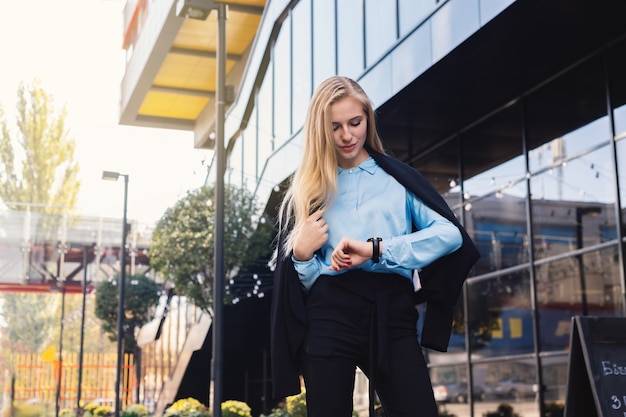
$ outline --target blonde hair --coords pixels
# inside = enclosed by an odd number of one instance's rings
[[[330,205],[337,192],[337,171],[338,163],[334,146],[331,113],[331,106],[343,98],[352,97],[361,103],[367,119],[366,149],[384,154],[383,146],[376,130],[375,117],[372,103],[359,84],[348,78],[340,76],[333,76],[322,82],[315,91],[309,105],[303,131],[304,146],[301,163],[295,172],[281,205],[279,218],[281,230],[291,224],[292,227],[285,239],[284,255],[289,257],[293,249],[295,238],[309,215],[320,209],[324,210]]]

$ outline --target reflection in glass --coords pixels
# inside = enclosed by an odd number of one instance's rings
[[[430,373],[435,399],[439,405],[449,411],[454,408],[454,415],[469,415],[469,409],[465,404],[469,402],[470,391],[468,386],[467,365],[463,364],[452,366],[441,366],[430,368]],[[474,401],[483,400],[484,390],[480,387],[473,389]]]
[[[470,347],[473,359],[532,352],[534,348],[533,325],[532,318],[529,274],[527,270],[523,270],[489,279],[468,282],[467,287],[468,295],[469,317],[468,323],[469,329]]]
[[[587,153],[560,165],[556,168],[543,171],[531,178],[531,186],[533,211],[534,243],[535,258],[539,259],[605,242],[616,238],[614,200],[614,177],[609,164],[611,157],[609,146],[603,146],[597,150]]]
[[[541,367],[543,387],[544,405],[546,411],[557,411],[562,409],[566,395],[568,366],[568,357],[566,353],[562,355],[552,355],[541,358]],[[552,415],[559,415],[554,413]]]
[[[536,266],[537,294],[537,302],[540,312],[540,335],[541,349],[546,351],[565,350],[569,343],[569,337],[571,317],[575,315],[587,314],[595,316],[608,316],[619,315],[622,308],[621,287],[619,281],[619,270],[617,246],[612,246],[607,248],[586,253],[582,255],[560,259]]]
[[[464,191],[463,197],[466,223],[466,228],[481,252],[481,257],[471,273],[475,275],[494,271],[528,262],[528,244],[526,220],[526,182],[520,123],[520,106],[512,106],[495,115],[464,134],[462,138],[463,147]],[[450,190],[460,192],[460,187],[456,185]]]
[[[475,387],[479,386],[484,388],[484,400],[475,404],[475,415],[482,416],[492,413],[498,415],[504,403],[513,410],[511,415],[517,415],[521,417],[530,416],[537,416],[537,409],[536,400],[538,392],[537,379],[537,372],[534,360],[526,358],[521,358],[516,360],[493,362],[473,365],[473,379]]]

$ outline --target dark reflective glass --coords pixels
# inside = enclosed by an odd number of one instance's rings
[[[473,271],[473,276],[528,262],[528,245],[526,219],[526,188],[519,106],[514,106],[495,115],[461,136],[464,174],[463,206],[467,229],[480,251],[481,257]],[[451,177],[451,192],[460,192],[460,185],[455,185],[457,178]]]
[[[473,359],[487,358],[495,356],[528,353],[534,351],[533,320],[531,306],[530,283],[528,270],[523,270],[489,279],[468,282],[467,287],[468,294],[469,328],[470,348]]]
[[[460,364],[452,366],[436,366],[430,368],[430,375],[435,399],[439,405],[440,409],[457,416],[465,415],[469,415],[469,409],[468,405],[471,394],[468,385],[467,364]],[[481,400],[483,393],[481,389],[473,391],[474,400]]]
[[[611,160],[611,148],[607,145],[588,153],[584,152],[578,157],[532,177],[531,184],[534,237],[534,252],[537,259],[548,257],[615,239],[617,234],[615,226],[615,205],[614,177]]]
[[[541,367],[543,387],[544,405],[546,411],[546,415],[555,416],[560,416],[563,411],[567,388],[568,368],[568,357],[566,353],[562,355],[552,355],[541,358]]]
[[[558,260],[536,266],[537,294],[537,304],[540,311],[540,342],[542,351],[566,350],[569,343],[571,316],[584,314],[596,316],[610,316],[619,315],[622,310],[622,303],[617,246],[608,248]]]
[[[538,396],[537,372],[534,360],[530,358],[524,357],[518,359],[478,364],[473,366],[473,378],[475,387],[480,385],[484,390],[484,400],[474,404],[474,416],[496,415],[507,415],[525,417],[538,416],[536,400]]]

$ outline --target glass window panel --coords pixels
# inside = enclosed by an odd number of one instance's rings
[[[626,138],[625,138],[617,142],[616,146],[617,150],[617,158],[620,194],[620,200],[621,198],[620,206],[622,214],[622,219],[623,223],[622,225],[623,235],[626,235]]]
[[[391,56],[392,75],[391,80],[393,84],[393,91],[399,91],[416,78],[416,77],[431,66],[431,50],[430,29],[428,24],[419,28],[403,41],[396,49]]]
[[[534,244],[535,257],[538,259],[616,239],[614,196],[614,176],[611,169],[611,150],[608,145],[582,156],[531,178],[531,185],[533,210]]]
[[[397,39],[397,25],[396,2],[386,2],[378,0],[365,0],[365,14],[366,64],[368,68],[381,58],[381,57],[394,43]]]
[[[486,24],[490,20],[501,12],[516,0],[480,0],[480,22],[481,26]]]
[[[358,78],[364,69],[363,21],[363,0],[342,0],[337,2],[337,23],[338,73],[351,78]]]
[[[246,128],[243,133],[246,143],[244,154],[244,174],[250,184],[255,184],[259,176],[259,166],[260,162],[258,158],[258,135],[257,137],[258,129],[258,112],[256,107],[254,107],[251,112]]]
[[[257,146],[256,130],[249,127],[243,131],[241,136],[243,148],[242,168],[243,172],[243,185],[247,187],[251,192],[255,189],[258,179],[258,175],[256,144]]]
[[[558,411],[562,409],[565,399],[567,387],[568,367],[568,356],[565,354],[545,357],[541,358],[541,365],[542,379],[544,390],[544,406],[547,411],[552,411],[552,416],[559,416]]]
[[[464,179],[464,203],[466,227],[482,255],[472,273],[479,274],[517,265],[528,261],[528,245],[526,221],[526,190],[525,173],[520,124],[520,110],[518,105],[498,113],[462,136]],[[460,186],[453,183],[450,192],[460,193]],[[458,177],[450,179],[458,184]]]
[[[243,138],[240,136],[236,141],[229,156],[228,163],[227,178],[227,182],[237,187],[241,187],[243,184]]]
[[[623,224],[622,226],[623,234],[626,235],[626,104],[614,110],[617,144],[616,142],[617,162],[617,173],[619,180],[620,206],[622,213],[622,218]]]
[[[400,30],[400,36],[404,36],[427,18],[437,6],[437,1],[433,0],[398,0],[398,4],[399,12],[398,11]]]
[[[512,408],[510,415],[524,417],[538,416],[538,406],[536,400],[538,389],[537,382],[537,372],[534,359],[526,358],[521,358],[510,360],[473,365],[473,378],[475,385],[483,386],[485,391],[485,401],[475,403],[474,416],[500,415],[499,408],[501,404],[506,404]]]
[[[440,406],[440,410],[443,408],[450,414],[457,416],[469,416],[469,408],[467,404],[469,401],[470,391],[467,383],[468,379],[467,368],[466,364],[451,366],[438,366],[430,368],[430,373],[435,399]],[[474,390],[474,398],[480,400],[483,395],[482,389]]]
[[[291,134],[291,88],[292,90],[291,77],[292,72],[291,65],[291,19],[287,16],[282,26],[273,49],[273,54],[272,58],[274,71],[274,129],[275,147],[279,146],[287,140]]]
[[[626,138],[626,105],[625,105],[614,109],[615,128],[616,130],[616,137],[621,138]]]
[[[335,17],[335,0],[315,0],[313,3],[313,70],[314,72],[313,83],[314,88],[322,82],[322,81],[336,73],[336,54]]]
[[[293,109],[293,129],[299,129],[303,124],[311,94],[311,7],[310,0],[299,1],[292,11],[293,25],[293,56],[292,60],[293,66],[293,89],[292,93]]]
[[[581,64],[529,95],[526,102],[527,137],[529,150],[541,152],[541,146],[547,144],[554,148],[554,157],[548,158],[544,164],[575,156],[580,152],[608,140],[611,136],[607,115],[605,87],[604,64],[601,55],[599,57]],[[541,167],[539,155],[529,155],[531,172],[537,172]],[[560,144],[550,142],[561,137],[564,143]],[[544,150],[543,154],[549,157],[549,153]]]
[[[487,280],[468,281],[469,328],[470,348],[474,359],[533,352],[534,348],[533,323],[532,319],[529,274],[527,270],[523,270]]]
[[[433,60],[437,61],[477,30],[479,26],[479,13],[478,0],[452,0],[446,2],[431,18],[432,24],[433,56]]]
[[[532,174],[544,169],[553,169],[563,164],[567,164],[570,159],[582,154],[589,150],[609,142],[611,135],[609,117],[603,117],[563,136],[552,140],[534,149],[529,152],[529,168]]]
[[[257,93],[256,106],[258,125],[258,161],[265,161],[274,150],[275,148],[273,136],[273,100],[272,93],[273,89],[271,71],[271,64]]]
[[[540,312],[540,341],[542,350],[564,350],[568,347],[571,317],[575,315],[587,314],[597,316],[610,316],[619,315],[622,308],[621,288],[619,281],[619,271],[617,246],[589,252],[582,255],[570,257],[536,266],[537,292],[537,301]]]

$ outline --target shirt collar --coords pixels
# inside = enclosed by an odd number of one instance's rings
[[[365,160],[360,164],[360,165],[355,168],[351,168],[354,169],[359,169],[364,171],[367,172],[372,175],[375,173],[379,166],[371,156],[370,156]],[[345,171],[347,171],[347,170],[340,167],[338,167],[338,174],[340,174]]]

